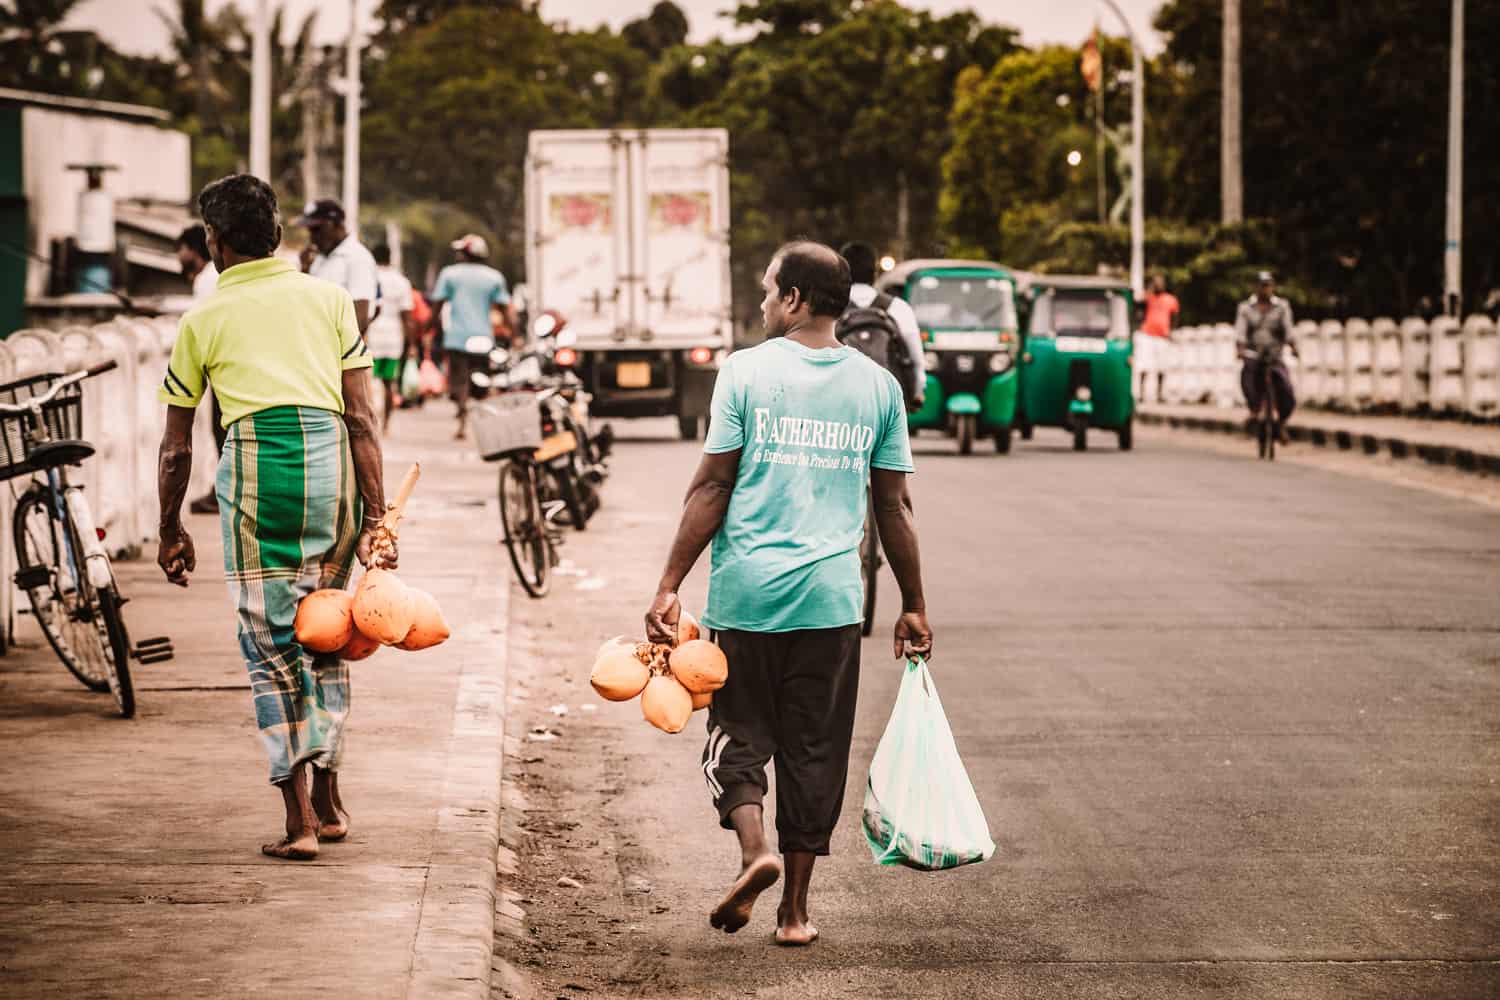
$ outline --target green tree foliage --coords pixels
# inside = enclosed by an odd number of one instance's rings
[[[1438,298],[1441,286],[1447,123],[1449,5],[1428,0],[1331,0],[1313,4],[1281,0],[1242,0],[1245,214],[1275,221],[1283,271],[1319,290],[1314,308],[1357,314],[1412,312],[1424,296]],[[1170,134],[1182,148],[1165,200],[1168,214],[1203,222],[1218,218],[1221,1],[1169,0],[1155,21],[1167,41],[1166,59],[1179,71],[1180,95],[1164,112]],[[1500,132],[1489,125],[1500,98],[1500,0],[1468,0],[1466,54],[1466,284],[1472,298],[1500,284],[1500,244],[1486,237],[1500,226],[1500,173],[1486,167],[1500,160]]]
[[[544,128],[593,127],[621,124],[633,117],[635,97],[646,74],[646,56],[606,30],[574,34],[554,30],[523,5],[459,6],[426,26],[402,33],[368,82],[363,134],[369,198],[390,203],[419,198],[448,203],[483,221],[483,232],[497,240],[499,262],[513,274],[522,269],[523,164],[529,131]]]
[[[948,122],[927,109],[948,106],[959,74],[969,65],[987,66],[1017,46],[1013,31],[985,27],[970,13],[938,18],[885,0],[863,3],[772,0],[739,8],[739,19],[764,27],[753,41],[736,47],[720,43],[669,52],[654,72],[649,97],[655,116],[667,124],[728,127],[732,136],[732,254],[740,316],[752,321],[760,272],[775,246],[799,232],[834,242],[860,237],[897,251],[930,252],[939,242],[936,213],[943,155],[949,144]]]
[[[654,58],[675,47],[683,45],[686,41],[690,27],[687,17],[680,8],[669,0],[663,0],[655,5],[647,17],[631,21],[622,28],[621,36],[627,43]]]

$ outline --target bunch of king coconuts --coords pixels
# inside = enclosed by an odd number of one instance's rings
[[[727,659],[717,645],[700,637],[700,627],[692,616],[683,611],[679,624],[676,645],[670,645],[631,640],[622,635],[606,641],[597,653],[590,680],[597,693],[608,701],[623,702],[640,695],[643,718],[662,731],[675,734],[685,727],[693,712],[708,707],[714,692],[726,683],[728,671]]]
[[[366,660],[383,645],[411,651],[426,649],[446,641],[451,631],[434,598],[424,591],[409,587],[392,571],[375,567],[366,572],[353,592],[337,589],[321,589],[308,594],[299,604],[295,619],[295,635],[303,647],[320,654],[336,653],[344,661]],[[421,469],[414,464],[376,532],[373,548],[376,555],[394,550],[398,526]]]

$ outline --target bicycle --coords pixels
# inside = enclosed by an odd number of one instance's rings
[[[1259,375],[1261,383],[1262,399],[1257,412],[1253,415],[1257,444],[1258,457],[1263,460],[1274,461],[1279,429],[1276,410],[1275,368],[1280,362],[1281,356],[1279,347],[1272,345],[1256,350],[1245,350],[1242,355],[1243,359],[1258,361],[1260,368]]]
[[[47,640],[66,667],[88,690],[111,692],[122,717],[131,718],[136,710],[129,662],[132,652],[121,610],[125,604],[81,486],[68,482],[67,469],[94,455],[94,447],[82,439],[82,381],[116,369],[113,361],[71,375],[41,374],[0,386],[0,481],[32,476],[29,487],[17,497],[12,527],[18,568],[14,580],[27,595],[34,615]],[[169,643],[162,639],[148,642],[153,654],[136,652],[146,663],[170,657]]]
[[[539,392],[524,391],[505,394],[481,408],[473,426],[482,459],[500,462],[498,496],[504,541],[513,567],[524,590],[533,598],[543,598],[550,590],[551,574],[558,562],[557,548],[561,543],[560,517],[568,507],[568,500],[561,495],[556,474],[549,464],[579,447],[572,432],[560,431],[543,438],[540,410],[557,390],[550,389]]]

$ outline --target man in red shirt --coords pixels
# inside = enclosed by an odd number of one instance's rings
[[[1164,277],[1159,274],[1152,277],[1151,287],[1146,300],[1146,312],[1142,330],[1149,335],[1165,338],[1170,338],[1175,317],[1179,311],[1179,303],[1177,298],[1167,291]]]

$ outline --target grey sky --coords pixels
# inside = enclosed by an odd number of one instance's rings
[[[1117,21],[1100,0],[906,0],[908,6],[943,13],[964,9],[979,9],[986,20],[1019,27],[1028,43],[1060,42],[1074,45],[1082,41],[1097,18],[1107,31],[1118,32]],[[120,50],[139,53],[160,52],[168,36],[155,9],[176,7],[170,0],[85,0],[69,23],[95,29]],[[647,12],[655,0],[541,0],[542,15],[549,21],[566,21],[576,27],[590,27],[606,21],[616,27]],[[348,31],[349,0],[283,0],[298,24],[307,11],[319,10],[319,42],[340,40]],[[715,17],[719,11],[734,7],[736,0],[675,0],[689,17],[695,41],[731,32],[732,22]],[[1161,44],[1148,22],[1162,0],[1117,0],[1138,31],[1146,33],[1146,50],[1156,52]],[[248,12],[254,8],[254,0],[207,0],[210,12],[235,2]],[[367,23],[378,0],[356,0]]]

